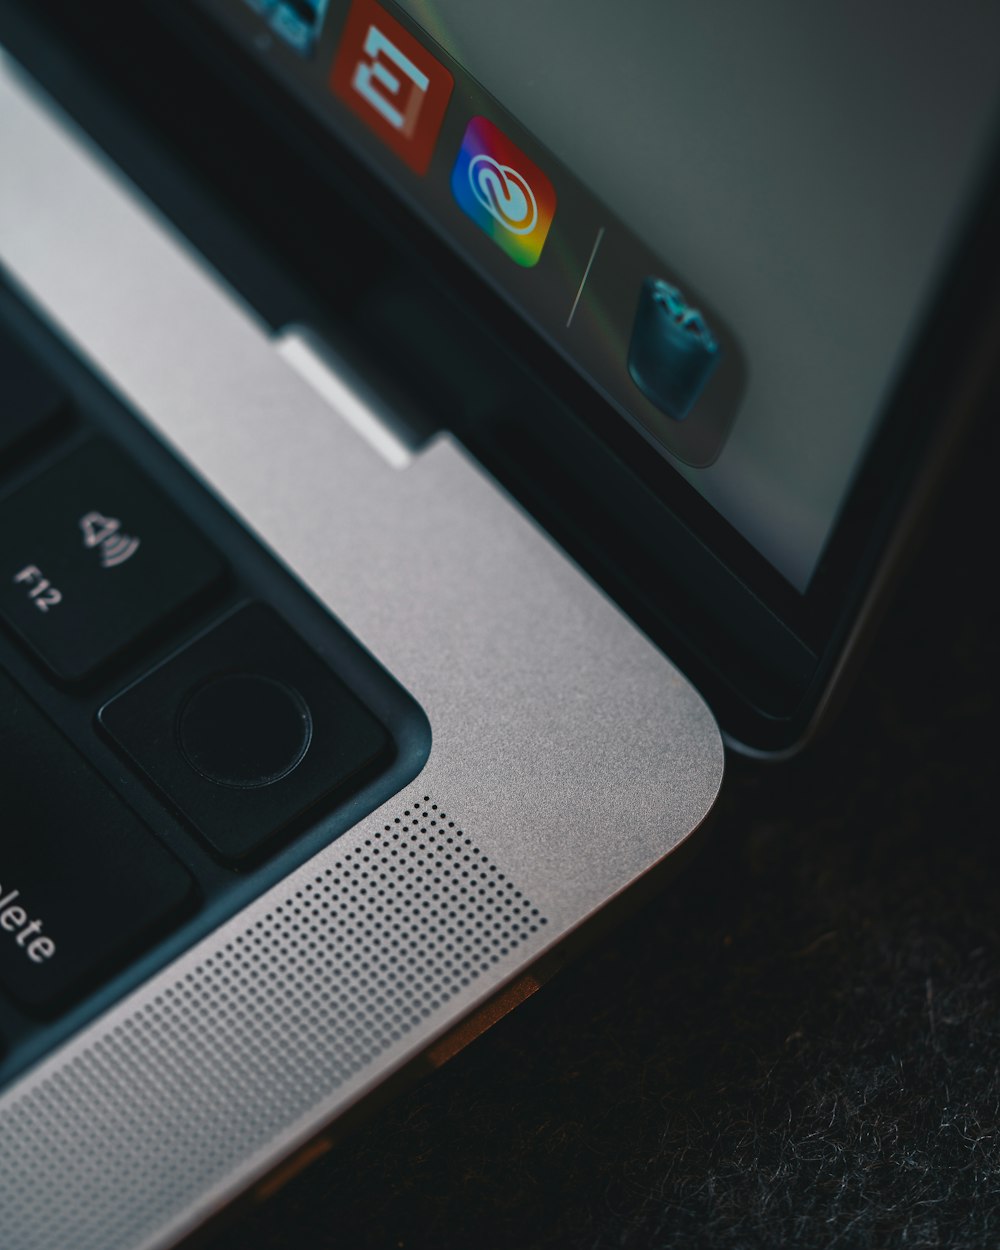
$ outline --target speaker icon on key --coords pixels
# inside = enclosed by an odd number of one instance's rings
[[[124,563],[134,555],[141,545],[140,539],[122,531],[120,521],[116,518],[106,516],[98,512],[89,512],[80,518],[79,524],[85,548],[98,550],[101,566],[107,570]]]

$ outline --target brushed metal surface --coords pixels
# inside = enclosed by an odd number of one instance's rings
[[[97,1226],[95,1246],[166,1246],[398,1067],[676,847],[704,820],[722,782],[722,744],[711,713],[694,689],[447,434],[438,438],[394,469],[279,356],[264,327],[143,198],[5,63],[0,79],[0,260],[22,291],[180,456],[423,703],[435,738],[429,762],[418,781],[18,1082],[0,1100],[0,1125],[21,1101],[111,1037],[127,1037],[151,1005],[267,914],[427,794],[447,805],[481,851],[543,912],[548,922],[340,1083],[313,1088],[305,1111],[288,1083],[274,1086],[267,1132],[205,1177],[197,1193],[182,1188],[148,1225],[114,1235]],[[140,1133],[150,1092],[126,1064],[115,1087],[116,1116],[92,1121],[91,1139],[78,1141],[80,1162],[110,1134],[124,1135],[157,1166],[180,1165],[194,1130],[181,1116],[153,1142]],[[285,1052],[303,1042],[296,1015],[266,1010],[255,1024],[254,1060],[275,1073]],[[47,1175],[44,1152],[27,1171],[15,1156],[4,1169],[2,1186],[32,1186],[41,1228],[54,1189],[67,1184],[67,1157]],[[183,1063],[194,1081],[217,1071],[224,1033],[197,1032],[180,999]],[[125,1207],[142,1199],[110,1169],[102,1178]],[[45,1243],[5,1236],[0,1203],[0,1243],[11,1250]],[[297,975],[296,955],[286,952],[288,976]]]

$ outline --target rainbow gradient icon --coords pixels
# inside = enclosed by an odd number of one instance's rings
[[[485,118],[475,117],[468,124],[451,177],[451,188],[458,206],[515,262],[524,267],[534,266],[539,260],[556,208],[556,196],[552,184],[543,172],[495,126]]]

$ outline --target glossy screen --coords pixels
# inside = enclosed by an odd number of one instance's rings
[[[294,93],[351,144],[595,386],[645,442],[645,455],[664,458],[799,591],[805,592],[918,330],[927,316],[962,317],[962,309],[934,307],[934,293],[996,141],[1000,108],[1000,5],[973,0],[957,8],[926,0],[802,4],[800,0],[688,4],[675,0],[508,0],[502,7],[469,0],[331,1],[203,0]]]

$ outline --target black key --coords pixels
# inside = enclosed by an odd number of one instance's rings
[[[26,1007],[48,1013],[69,1001],[102,976],[112,972],[181,917],[193,900],[191,876],[11,681],[0,673],[0,802],[3,806],[0,846],[0,985]]]
[[[42,429],[63,407],[65,397],[55,382],[15,341],[0,333],[0,458],[24,439]]]
[[[392,741],[380,723],[302,640],[268,606],[252,605],[241,609],[103,707],[99,722],[223,858],[237,860],[260,851],[307,810],[335,801],[388,756]]]
[[[0,504],[0,614],[56,675],[69,681],[83,678],[217,580],[223,571],[223,562],[190,522],[112,444],[96,439],[80,446]]]

